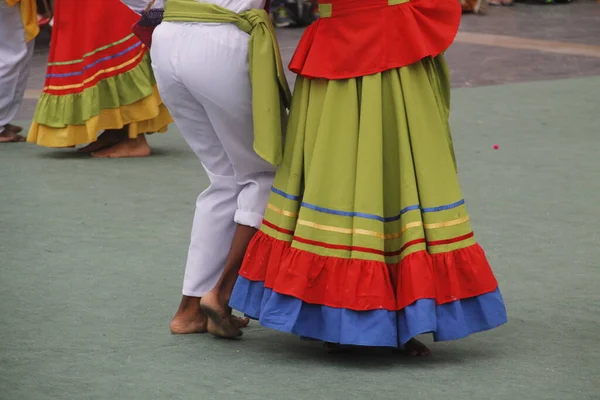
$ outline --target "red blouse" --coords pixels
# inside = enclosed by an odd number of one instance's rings
[[[300,75],[310,78],[343,79],[368,75],[408,65],[430,56],[437,56],[446,50],[452,43],[458,30],[461,16],[461,8],[458,0],[412,0],[399,4],[399,0],[322,0],[319,5],[321,17],[308,28],[300,41],[290,64],[290,70]]]

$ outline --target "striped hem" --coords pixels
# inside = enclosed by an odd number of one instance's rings
[[[117,66],[97,71],[94,75],[86,79],[80,83],[68,85],[49,85],[44,87],[43,91],[45,92],[50,90],[53,91],[60,91],[64,90],[77,89],[85,87],[89,87],[94,86],[95,83],[90,85],[89,84],[93,82],[101,80],[100,78],[104,75],[115,73],[112,75],[118,75],[121,71],[126,69],[136,62],[137,64],[145,53],[145,51],[141,51],[129,60]]]
[[[263,222],[264,225],[276,231],[293,237],[293,241],[313,246],[334,250],[339,250],[355,252],[360,252],[374,254],[386,257],[393,257],[399,255],[409,248],[415,245],[422,244],[432,247],[457,243],[473,238],[474,234],[472,231],[466,234],[446,239],[432,241],[428,241],[424,238],[415,239],[406,243],[399,249],[392,251],[383,251],[378,249],[360,246],[351,246],[334,244],[321,241],[317,241],[305,238],[295,235],[295,232],[278,226],[265,219]]]
[[[46,78],[63,78],[82,75],[88,70],[103,62],[109,61],[116,58],[120,57],[142,46],[142,42],[138,42],[119,52],[112,55],[101,58],[83,67],[81,70],[67,73],[51,73],[46,75]]]
[[[285,192],[274,187],[272,187],[271,191],[276,194],[287,199],[301,202],[300,206],[309,209],[319,212],[333,215],[351,217],[355,217],[375,220],[383,222],[393,222],[398,220],[407,212],[419,210],[423,213],[428,213],[444,211],[459,207],[465,204],[465,200],[463,199],[453,203],[431,207],[423,207],[418,204],[411,205],[401,209],[398,214],[391,216],[382,216],[374,214],[355,212],[351,212],[345,211],[322,207],[309,203],[303,202],[301,197],[292,195]]]
[[[84,62],[86,58],[89,58],[97,53],[118,45],[121,44],[134,37],[134,34],[130,34],[124,38],[112,43],[98,48],[90,52],[86,53],[79,59],[69,61],[57,62],[51,62],[47,64],[49,67],[53,66],[57,66],[70,65]]]

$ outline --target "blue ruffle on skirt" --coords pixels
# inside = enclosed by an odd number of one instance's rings
[[[357,311],[306,303],[294,297],[280,294],[264,287],[264,283],[251,281],[239,276],[230,301],[231,307],[258,321],[262,326],[304,337],[340,344],[383,347],[400,347],[417,335],[432,332],[436,341],[453,340],[463,338],[475,333],[491,329],[507,322],[507,316],[503,300],[499,290],[479,296],[436,306],[434,299],[422,299],[397,312],[385,310]]]

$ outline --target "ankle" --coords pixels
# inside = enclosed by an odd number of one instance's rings
[[[184,295],[181,300],[179,305],[178,312],[186,312],[189,310],[199,310],[200,308],[200,302],[201,298],[197,297],[186,296]]]
[[[217,299],[218,303],[228,310],[231,310],[230,306],[229,308],[229,303],[231,296],[230,294],[226,294],[222,292],[217,295]]]

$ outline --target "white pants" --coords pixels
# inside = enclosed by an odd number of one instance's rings
[[[221,274],[237,223],[243,225],[260,228],[276,168],[260,158],[253,150],[253,130],[251,89],[248,67],[248,35],[231,24],[163,23],[155,30],[151,52],[154,71],[161,96],[183,136],[202,164],[210,180],[210,185],[197,199],[196,208],[183,286],[183,295],[201,297],[214,287]]]
[[[12,121],[16,116],[23,100],[30,68],[34,45],[34,41],[26,42],[24,29],[20,12],[20,3],[12,7],[8,6],[4,0],[0,2],[0,133],[4,132],[4,126]]]

